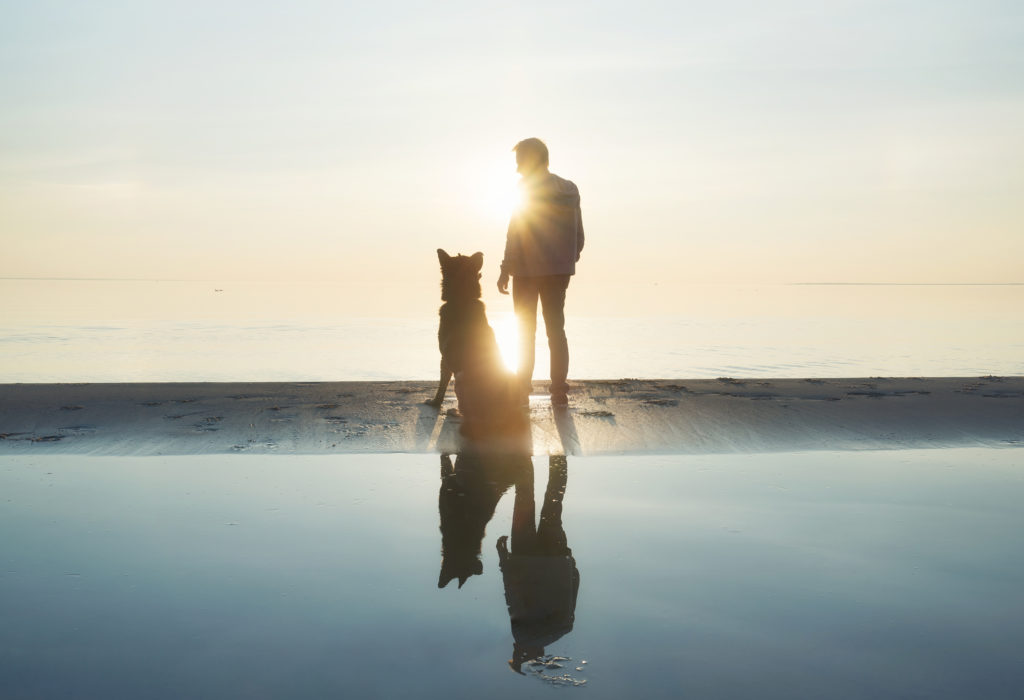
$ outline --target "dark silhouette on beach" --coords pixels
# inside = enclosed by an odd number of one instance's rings
[[[443,303],[439,310],[438,343],[441,357],[439,385],[434,397],[425,403],[440,408],[450,380],[454,378],[459,411],[464,419],[462,430],[468,434],[482,434],[524,423],[528,420],[521,412],[526,400],[515,377],[505,369],[494,333],[487,319],[485,306],[481,299],[480,282],[483,254],[478,252],[470,256],[451,255],[439,248],[437,252],[442,274],[441,293]]]
[[[507,294],[511,275],[513,303],[519,326],[519,358],[517,374],[526,394],[531,392],[534,366],[537,307],[539,299],[544,319],[550,354],[550,394],[553,405],[567,404],[569,351],[565,330],[564,306],[567,289],[584,245],[584,233],[578,188],[574,183],[549,172],[549,150],[539,138],[528,138],[515,145],[517,170],[522,176],[520,183],[522,198],[521,206],[510,219],[501,271],[497,284],[500,293]]]

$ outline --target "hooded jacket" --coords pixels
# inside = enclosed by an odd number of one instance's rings
[[[524,204],[510,219],[501,270],[511,275],[527,277],[554,275],[573,275],[584,244],[584,233],[581,215],[579,190],[574,183],[551,173],[546,173],[535,178],[524,178],[520,185]]]

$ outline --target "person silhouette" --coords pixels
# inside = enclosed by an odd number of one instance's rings
[[[510,550],[508,536],[502,536],[496,541],[513,637],[513,654],[508,665],[519,674],[523,664],[544,655],[544,648],[562,637],[573,629],[580,576],[562,525],[562,504],[567,481],[567,460],[565,456],[550,456],[548,480],[539,522],[535,527],[534,481],[532,468],[515,482],[515,497]]]
[[[511,216],[497,286],[500,293],[507,294],[511,275],[513,304],[519,327],[519,359],[517,373],[527,396],[531,392],[534,367],[537,306],[539,298],[545,323],[550,355],[550,392],[552,405],[567,405],[569,349],[565,331],[564,305],[567,288],[585,243],[578,188],[574,183],[550,172],[548,147],[538,138],[527,138],[514,147],[522,197],[521,208]]]

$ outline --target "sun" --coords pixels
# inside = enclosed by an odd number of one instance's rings
[[[509,176],[495,177],[487,185],[484,205],[491,216],[505,223],[519,208],[521,199],[517,176],[513,174]]]
[[[504,225],[520,206],[521,196],[514,164],[510,165],[508,161],[499,160],[484,167],[479,167],[471,178],[474,202],[476,202],[478,211],[492,221]]]

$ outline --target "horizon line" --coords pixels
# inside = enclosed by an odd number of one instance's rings
[[[723,282],[707,284],[743,284],[793,286],[1024,286],[1024,282],[868,282],[846,281],[801,281],[799,282]],[[287,280],[251,280],[200,278],[154,278],[106,277],[5,276],[0,275],[0,281],[100,281],[123,282],[176,282],[215,283],[274,281],[289,281]],[[336,280],[323,280],[327,282],[336,283]]]
[[[794,283],[783,283],[789,286],[1024,286],[1024,282],[796,282]]]

